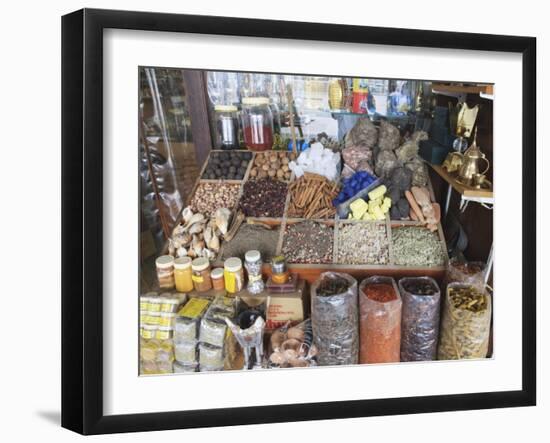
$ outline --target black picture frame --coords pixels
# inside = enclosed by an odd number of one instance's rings
[[[87,9],[83,9],[62,17],[62,426],[83,434],[94,434],[325,419],[525,406],[536,405],[536,38],[525,37],[401,29],[219,17]],[[103,32],[107,28],[292,39],[507,52],[522,54],[523,73],[522,144],[523,176],[522,349],[522,389],[514,391],[301,404],[105,416],[103,410],[102,276],[103,250],[102,204],[103,184],[102,112]]]

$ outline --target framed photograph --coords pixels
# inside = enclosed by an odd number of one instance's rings
[[[536,38],[236,18],[84,9],[62,17],[62,426],[83,434],[94,434],[492,408],[527,406],[536,404]]]

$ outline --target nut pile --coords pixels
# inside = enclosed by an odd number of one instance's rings
[[[338,195],[338,185],[323,176],[306,172],[303,176],[289,184],[290,202],[288,213],[288,217],[307,218],[320,219],[333,217],[335,214],[335,209],[332,203],[333,199]]]
[[[286,181],[290,180],[291,173],[289,166],[289,162],[295,158],[297,154],[291,153],[270,151],[266,153],[258,153],[254,160],[254,164],[250,172],[250,176],[253,178],[271,178]]]
[[[236,206],[240,186],[239,184],[223,183],[205,183],[203,182],[198,185],[190,203],[191,209],[195,212],[199,212],[208,216],[214,213],[217,209],[225,207],[231,210]]]
[[[332,263],[333,259],[333,227],[308,220],[303,222],[287,225],[284,236],[282,253],[290,263]]]
[[[387,264],[389,261],[389,245],[385,225],[368,222],[359,222],[355,223],[345,223],[340,225],[338,233],[337,260],[338,263],[354,264]]]
[[[249,162],[252,158],[252,153],[243,151],[212,151],[206,168],[202,177],[204,179],[218,179],[241,180],[244,178]]]
[[[395,265],[408,266],[442,266],[445,262],[443,246],[437,234],[430,231],[424,227],[410,226],[405,226],[392,229],[393,250],[393,254]]]
[[[287,192],[287,184],[278,180],[268,179],[260,179],[258,180],[250,180],[245,183],[243,189],[243,193],[240,202],[239,207],[247,217],[268,217],[279,218],[283,216]]]

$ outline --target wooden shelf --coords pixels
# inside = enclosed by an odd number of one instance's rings
[[[446,171],[443,167],[438,165],[430,164],[434,171],[450,185],[459,193],[466,198],[493,198],[493,189],[476,189],[462,184],[457,181],[455,177]]]
[[[463,94],[470,93],[477,94],[481,93],[489,95],[493,95],[494,85],[474,85],[476,84],[468,85],[445,84],[443,83],[432,83],[432,91],[435,93],[440,93]]]

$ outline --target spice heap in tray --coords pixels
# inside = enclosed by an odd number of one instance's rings
[[[399,129],[384,121],[377,127],[367,118],[362,118],[349,132],[342,145],[325,146],[317,141],[300,153],[265,150],[261,152],[243,151],[212,151],[186,208],[170,239],[170,254],[177,256],[206,257],[213,263],[234,255],[242,256],[246,249],[257,248],[270,257],[283,253],[290,264],[331,266],[337,269],[350,265],[425,268],[442,268],[446,260],[442,231],[438,230],[441,212],[431,190],[425,165],[418,156],[418,142],[426,137],[424,132],[416,132],[402,141]],[[189,211],[205,217],[197,223],[188,224]],[[216,222],[227,217],[220,228]]]

